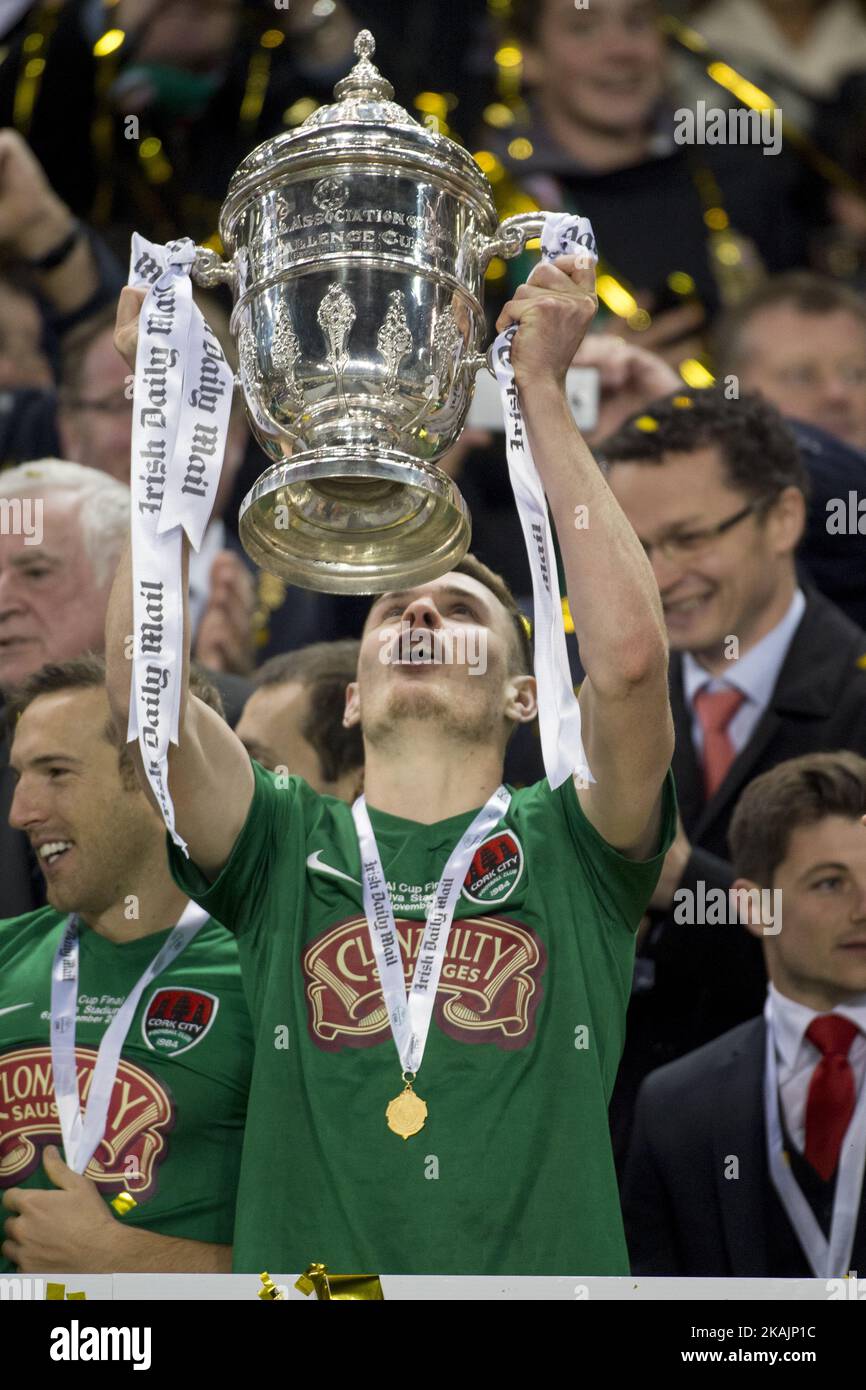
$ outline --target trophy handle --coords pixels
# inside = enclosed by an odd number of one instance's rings
[[[547,213],[540,211],[513,215],[500,222],[493,237],[481,239],[480,252],[480,269],[484,272],[492,258],[496,256],[506,259],[513,258],[523,250],[527,241],[541,235]]]
[[[223,262],[217,252],[210,248],[198,246],[191,274],[196,283],[203,287],[207,288],[222,284],[233,285],[234,279],[234,270],[231,263]]]
[[[541,234],[547,213],[539,212],[512,215],[501,221],[492,237],[478,236],[479,271],[483,274],[492,258],[498,256],[507,259],[513,258],[523,250],[527,241]],[[465,359],[463,368],[469,380],[474,382],[476,372],[486,367],[491,374],[495,376],[491,357],[492,343],[486,353],[476,352]]]
[[[492,238],[479,237],[479,250],[480,270],[482,275],[492,258],[498,256],[507,259],[517,256],[524,248],[527,241],[541,234],[547,214],[543,211],[511,215],[501,221]],[[495,376],[491,355],[492,343],[486,353],[476,353],[466,360],[466,369],[473,380],[475,373],[485,367]]]

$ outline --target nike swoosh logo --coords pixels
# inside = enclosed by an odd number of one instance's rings
[[[357,886],[361,886],[359,881],[336,868],[322,862],[320,858],[322,851],[317,851],[307,856],[306,863],[310,869],[345,880]]]
[[[32,1006],[32,1001],[2,1008],[0,1008],[0,1016],[10,1013],[23,1008]]]

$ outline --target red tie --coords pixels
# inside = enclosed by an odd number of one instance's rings
[[[711,692],[705,687],[694,696],[694,704],[703,732],[703,762],[705,793],[708,800],[722,783],[735,757],[735,752],[727,731],[729,723],[746,698],[741,691],[734,689]]]
[[[859,1030],[853,1022],[838,1014],[833,1013],[814,1018],[805,1035],[823,1054],[813,1073],[807,1096],[805,1158],[826,1182],[836,1170],[840,1147],[855,1107],[855,1086],[853,1072],[848,1059],[849,1049]]]

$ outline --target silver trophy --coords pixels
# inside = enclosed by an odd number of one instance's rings
[[[434,462],[458,440],[467,417],[487,330],[482,306],[485,271],[492,257],[514,257],[542,228],[544,213],[513,216],[498,225],[491,185],[465,149],[414,121],[393,99],[393,88],[371,62],[375,41],[366,29],[355,40],[356,66],[335,86],[335,104],[318,109],[300,127],[264,142],[241,163],[231,180],[218,225],[228,260],[200,247],[193,274],[201,285],[228,283],[235,299],[231,328],[238,342],[241,387],[251,428],[272,463],[244,499],[240,515],[240,536],[249,555],[263,569],[300,586],[334,593],[370,593],[421,583],[452,569],[469,547],[469,512],[455,484]]]

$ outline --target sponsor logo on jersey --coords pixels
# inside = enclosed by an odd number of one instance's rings
[[[15,1012],[23,1008],[30,1007],[32,1006],[32,1000],[25,1003],[21,1003],[5,1007],[0,1009],[0,1016]]]
[[[465,1043],[494,1043],[505,1050],[525,1047],[533,1038],[535,1013],[541,998],[546,955],[542,942],[529,927],[502,917],[478,916],[453,923],[434,1005],[435,1022],[448,1036]],[[326,929],[302,953],[308,1010],[308,1024],[313,1041],[324,1050],[375,1045],[390,1037],[390,1029],[365,917],[356,917]],[[423,922],[398,919],[396,923],[406,978],[409,985],[425,927]]]
[[[462,888],[463,896],[474,904],[494,907],[509,897],[522,876],[524,864],[523,850],[517,837],[511,830],[500,830],[488,837],[479,847],[473,857]]]
[[[321,860],[322,850],[317,850],[307,855],[306,862],[308,868],[323,874],[345,880],[360,887],[360,881],[348,875],[343,871]]]
[[[178,1055],[201,1041],[209,1030],[217,1014],[219,999],[206,991],[172,986],[158,988],[151,998],[142,1018],[142,1031],[145,1042],[150,1048],[163,1054]]]
[[[167,1088],[146,1071],[121,1057],[111,1097],[104,1135],[84,1173],[108,1196],[126,1190],[139,1200],[154,1195],[158,1169],[166,1156],[166,1136],[174,1125],[174,1106]],[[56,1109],[50,1046],[14,1049],[0,1056],[0,1189],[21,1183],[41,1165],[43,1148],[48,1144],[62,1146],[62,1136]],[[87,1105],[97,1054],[94,1048],[76,1047],[79,1094],[82,1106]]]

